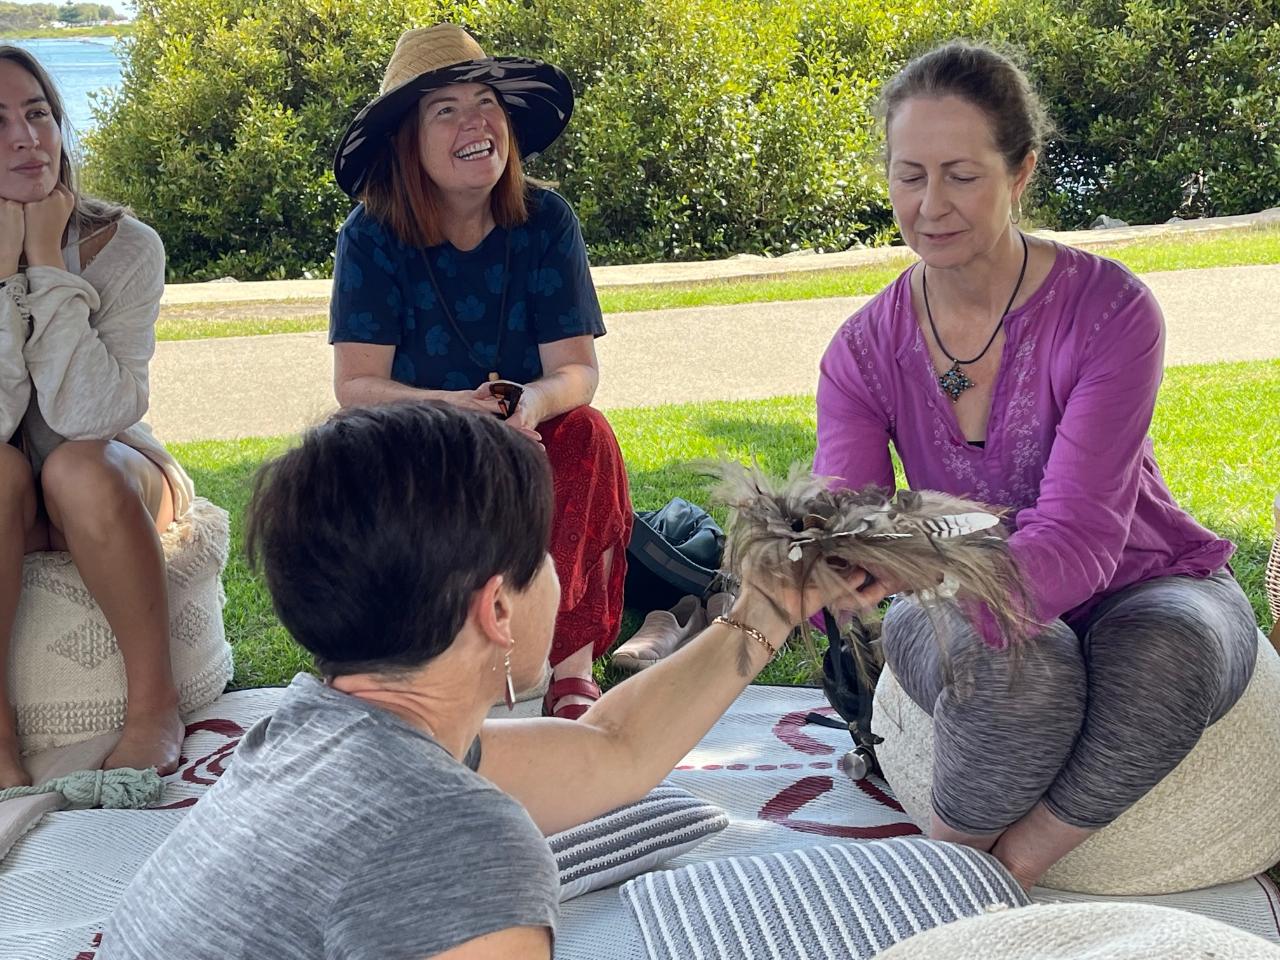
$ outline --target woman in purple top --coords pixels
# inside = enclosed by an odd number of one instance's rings
[[[1234,546],[1197,524],[1175,503],[1160,474],[1147,433],[1162,373],[1163,317],[1150,291],[1123,265],[1023,233],[1015,226],[1047,123],[1023,73],[990,49],[952,43],[915,60],[891,82],[884,93],[890,198],[904,239],[921,258],[844,325],[824,355],[818,392],[818,470],[850,486],[895,485],[889,447],[897,449],[910,486],[972,497],[1010,510],[1010,547],[1029,583],[1043,632],[1013,659],[966,623],[946,623],[946,670],[933,623],[908,599],[893,605],[884,624],[885,659],[908,693],[935,718],[932,836],[989,849],[1029,887],[1056,861],[1143,796],[1185,757],[1207,727],[1233,706],[1252,676],[1257,631],[1250,605],[1226,566]]]

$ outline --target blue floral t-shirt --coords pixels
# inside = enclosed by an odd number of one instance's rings
[[[357,205],[338,235],[331,312],[330,343],[354,342],[395,346],[392,378],[418,388],[456,390],[476,388],[495,370],[504,379],[528,383],[543,374],[537,345],[584,335],[601,336],[605,331],[578,220],[567,202],[553,191],[535,188],[530,192],[528,222],[509,231],[496,226],[474,250],[460,251],[448,243],[424,249],[404,244]],[[441,305],[423,258],[428,258],[440,293],[452,310],[453,325]],[[500,316],[506,287],[505,316]]]

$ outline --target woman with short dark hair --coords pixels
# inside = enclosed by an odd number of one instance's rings
[[[885,619],[883,641],[886,662],[913,700],[933,715],[938,744],[933,771],[933,836],[991,849],[1025,885],[1147,793],[1186,756],[1208,726],[1233,707],[1253,675],[1257,631],[1250,605],[1226,564],[1234,546],[1199,525],[1176,504],[1160,473],[1147,434],[1163,369],[1164,318],[1150,291],[1121,264],[1020,231],[1022,201],[1047,130],[1045,115],[1025,76],[1009,59],[985,47],[953,42],[910,62],[884,89],[889,196],[904,240],[921,258],[845,324],[824,354],[818,392],[818,470],[854,487],[895,484],[889,444],[897,451],[912,488],[940,490],[1004,507],[1012,514],[1011,551],[1031,588],[1043,633],[1016,657],[1005,656],[991,632],[954,623],[944,652],[923,609],[909,600],[896,602]]]
[[[163,774],[175,769],[184,732],[170,662],[170,639],[165,564],[158,533],[187,514],[193,494],[191,481],[142,420],[149,403],[149,370],[164,279],[165,253],[159,236],[121,207],[80,193],[64,133],[65,109],[51,79],[32,54],[17,47],[0,45],[0,788],[30,783],[18,757],[18,719],[8,701],[6,669],[22,584],[23,555],[46,550],[68,550],[79,574],[109,624],[123,659],[128,691],[121,739],[104,763],[105,767],[155,767]]]
[[[573,107],[573,92],[565,75],[548,64],[516,57],[488,57],[460,27],[444,24],[403,34],[388,65],[381,92],[353,121],[336,151],[335,174],[340,187],[361,201],[341,229],[337,246],[331,319],[336,395],[343,406],[430,398],[503,416],[507,425],[541,441],[552,468],[556,505],[551,550],[564,591],[550,658],[554,677],[544,702],[547,714],[576,719],[599,694],[591,666],[617,638],[632,516],[626,473],[616,439],[604,417],[590,406],[600,376],[593,341],[605,331],[578,221],[563,197],[525,178],[522,161],[546,149],[566,127]]]
[[[260,473],[249,510],[245,545],[261,565],[280,619],[325,675],[296,677],[273,714],[247,732],[226,772],[138,873],[113,913],[102,941],[100,959],[174,957],[369,958],[549,958],[559,882],[543,833],[555,833],[643,796],[691,749],[784,642],[793,624],[826,602],[864,608],[885,596],[878,585],[832,597],[760,594],[749,574],[732,611],[666,660],[609,691],[575,724],[554,718],[485,721],[490,705],[538,678],[552,640],[561,592],[549,554],[554,485],[538,445],[486,414],[431,402],[342,411]]]

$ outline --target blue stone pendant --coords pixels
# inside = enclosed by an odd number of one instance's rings
[[[938,377],[938,382],[943,391],[949,395],[953,403],[957,401],[962,393],[975,385],[961,370],[958,362],[954,362],[951,368],[945,373]]]

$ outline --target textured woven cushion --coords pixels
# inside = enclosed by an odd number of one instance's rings
[[[942,958],[981,958],[985,960],[1237,960],[1280,960],[1280,949],[1262,939],[1218,921],[1183,911],[1149,904],[1096,902],[1064,905],[1035,905],[1024,909],[996,912],[959,921],[910,938],[882,954],[880,960],[938,960]]]
[[[1207,729],[1189,756],[1139,802],[1052,867],[1040,882],[1043,887],[1099,895],[1135,895],[1172,893],[1243,880],[1268,868],[1280,860],[1280,677],[1280,657],[1261,634],[1254,677],[1240,700],[1224,717]],[[885,670],[876,689],[872,729],[885,740],[877,749],[877,757],[898,800],[917,824],[926,827],[931,813],[932,719],[907,696],[889,670]]]
[[[28,554],[24,561],[21,593],[10,656],[10,689],[23,751],[30,753],[84,740],[122,727],[126,692],[123,664],[114,636],[66,552]],[[173,669],[183,714],[211,703],[222,692],[232,673],[231,651],[224,636],[220,574],[227,557],[229,534],[227,513],[206,500],[196,499],[189,514],[161,536],[167,567]]]
[[[649,956],[655,960],[685,960],[694,956],[738,960],[743,958],[812,957],[864,960],[914,933],[979,913],[993,905],[1020,906],[1030,902],[1015,880],[994,858],[970,848],[918,838],[897,839],[813,847],[786,852],[702,862],[677,870],[645,875],[625,885],[622,891],[642,930]]]
[[[728,818],[724,810],[664,781],[642,800],[619,808],[589,822],[549,837],[548,841],[557,861],[561,881],[560,900],[564,901],[602,887],[618,883],[650,870],[690,849],[727,826]]]
[[[1276,531],[1265,570],[1265,581],[1268,603],[1273,622],[1271,637],[1273,644],[1280,644],[1280,494],[1278,494],[1274,504],[1274,514]]]

